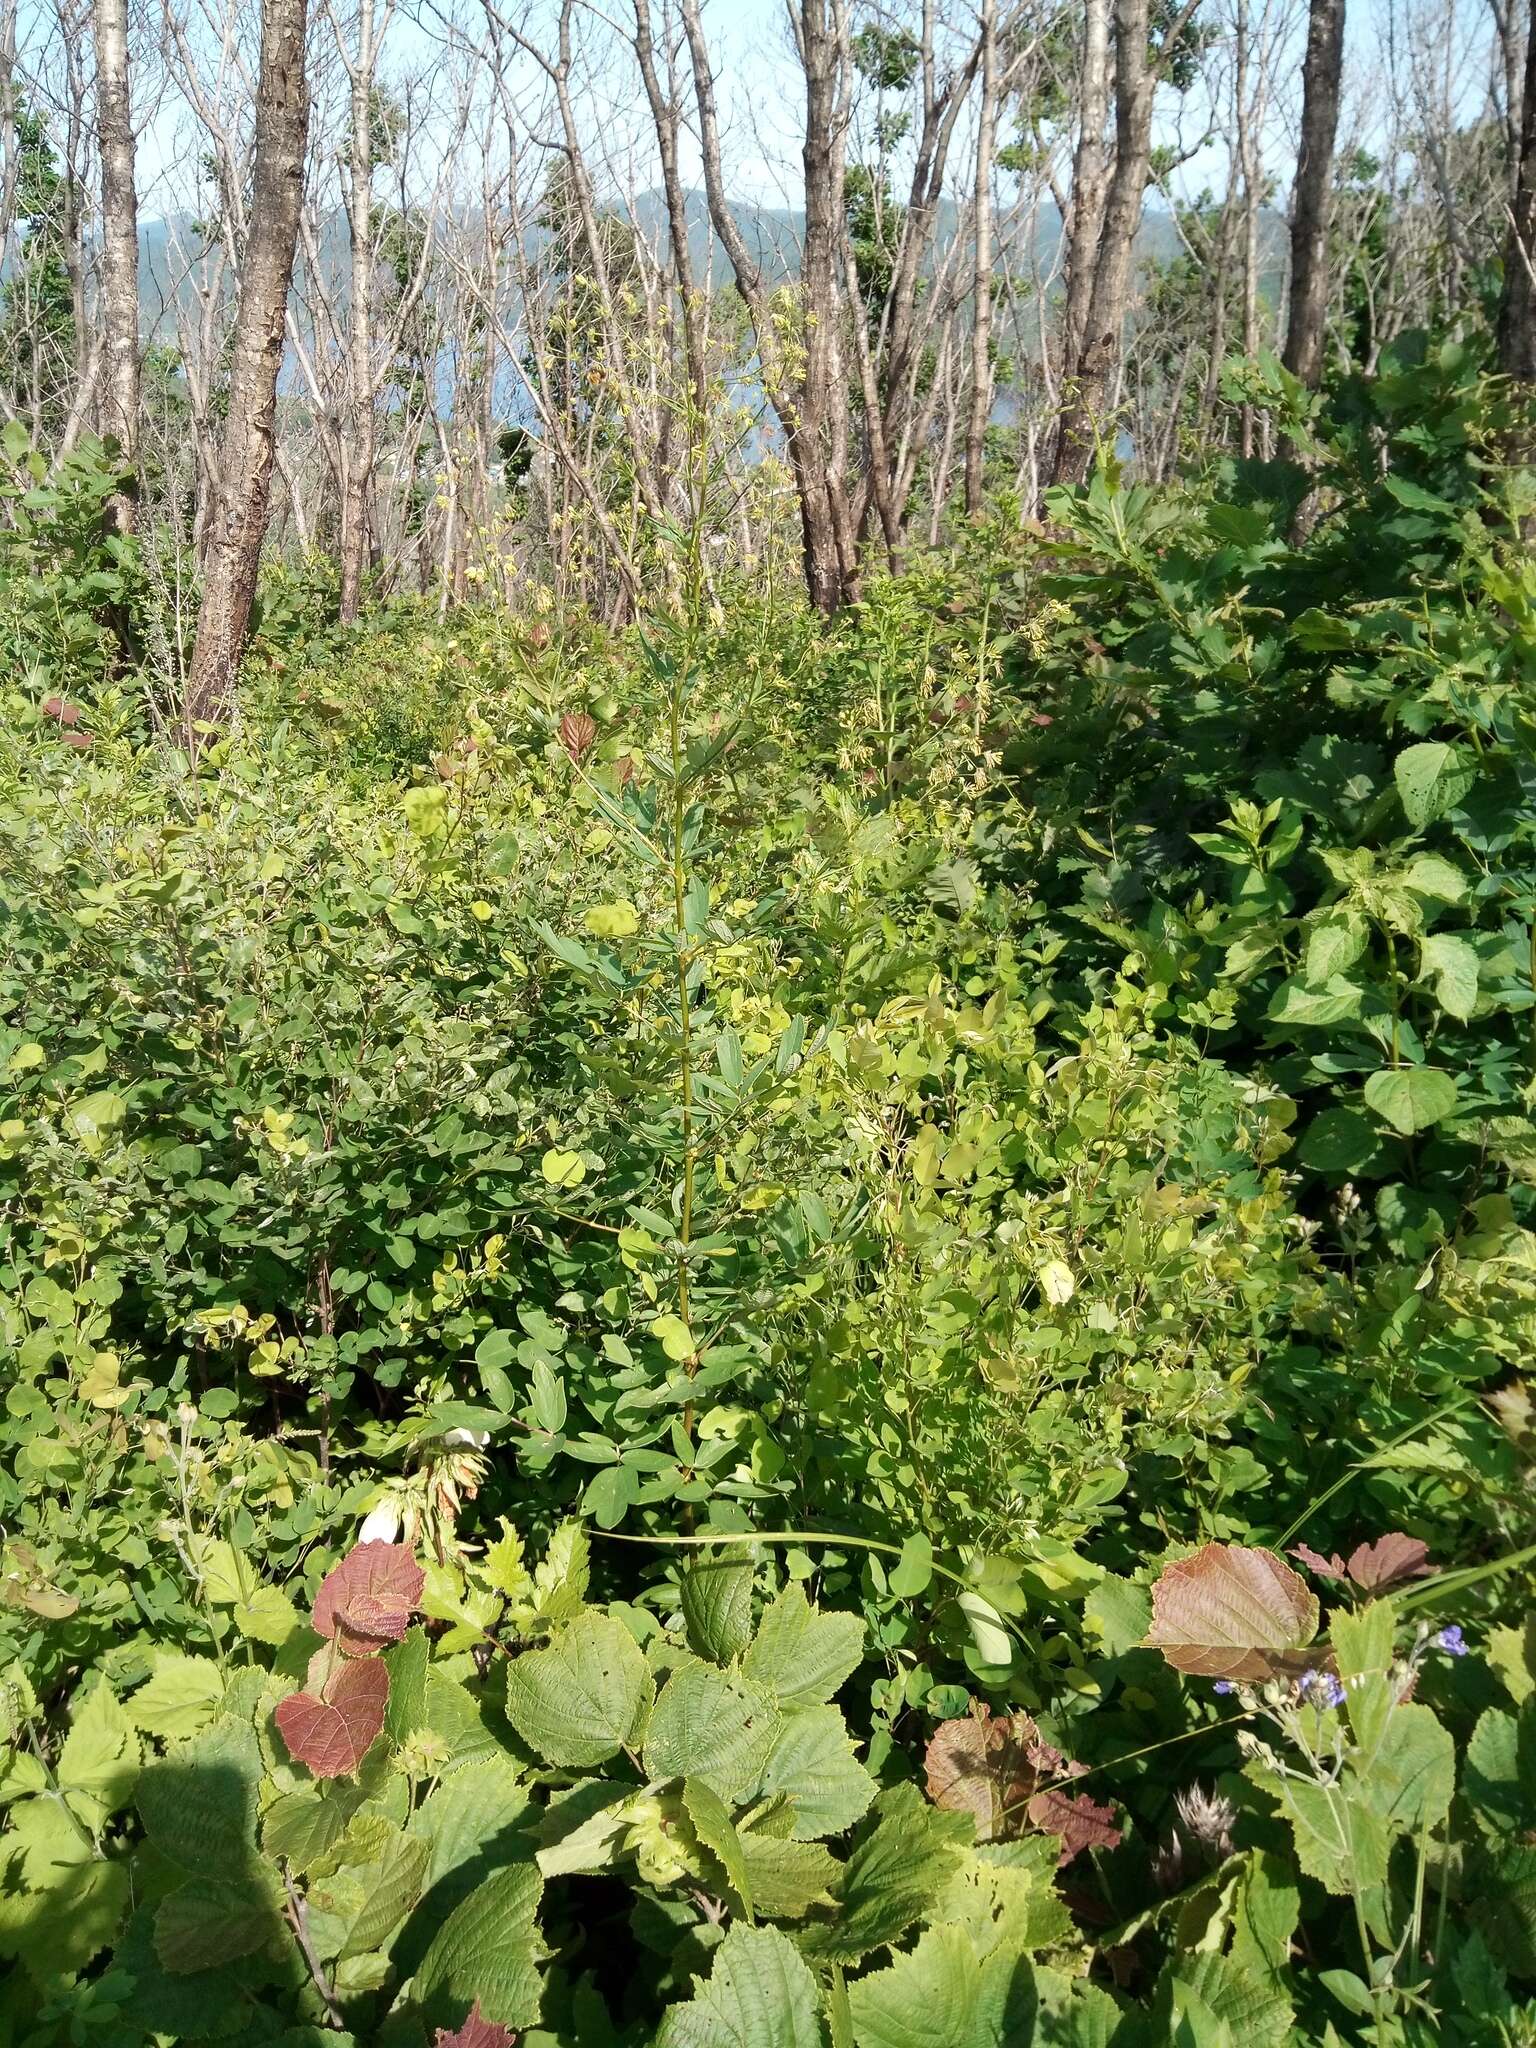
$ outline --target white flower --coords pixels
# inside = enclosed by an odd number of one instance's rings
[[[359,1543],[378,1542],[393,1543],[399,1534],[401,1523],[401,1514],[397,1503],[391,1499],[386,1499],[371,1510],[362,1523],[358,1537]]]
[[[453,1428],[443,1434],[441,1441],[444,1446],[453,1448],[464,1447],[481,1450],[487,1447],[490,1441],[490,1432],[465,1428]]]

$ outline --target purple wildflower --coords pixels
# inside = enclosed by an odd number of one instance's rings
[[[1225,1679],[1219,1679],[1214,1682],[1213,1690],[1220,1695],[1230,1695],[1236,1690],[1232,1681]]]
[[[1345,1696],[1344,1687],[1336,1675],[1319,1671],[1309,1670],[1302,1677],[1299,1683],[1299,1693],[1321,1709],[1337,1708],[1343,1701]]]
[[[1434,1639],[1436,1646],[1448,1655],[1459,1657],[1468,1654],[1468,1647],[1464,1641],[1462,1628],[1458,1625],[1450,1625],[1440,1630]]]

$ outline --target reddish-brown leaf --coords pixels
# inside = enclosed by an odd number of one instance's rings
[[[1112,1810],[1081,1796],[1071,1797],[1057,1780],[1081,1775],[1087,1767],[1067,1761],[1060,1751],[1042,1739],[1034,1722],[1025,1713],[994,1717],[986,1703],[976,1703],[969,1715],[942,1723],[931,1738],[925,1757],[927,1791],[937,1806],[973,1815],[978,1842],[1016,1838],[1031,1828],[1063,1838],[1058,1868],[1087,1847],[1117,1845],[1121,1832]]]
[[[1028,1817],[1038,1830],[1061,1837],[1062,1846],[1057,1867],[1062,1869],[1077,1855],[1092,1847],[1111,1848],[1119,1846],[1122,1830],[1112,1808],[1099,1804],[1084,1793],[1071,1795],[1060,1786],[1039,1792],[1028,1804]]]
[[[482,2017],[477,1999],[460,2029],[450,2032],[438,2028],[435,2038],[435,2048],[511,2048],[517,2037],[508,2029]]]
[[[323,1580],[313,1607],[313,1625],[320,1635],[334,1638],[344,1654],[356,1657],[372,1655],[403,1637],[424,1585],[424,1574],[407,1545],[368,1542],[357,1545]]]
[[[559,737],[571,759],[579,766],[591,751],[597,740],[597,726],[590,714],[582,712],[564,714],[559,722]]]
[[[977,1841],[988,1842],[1019,1834],[1025,1825],[1025,1810],[1042,1777],[1057,1775],[1064,1759],[1041,1741],[1035,1722],[1023,1713],[993,1718],[989,1705],[977,1703],[968,1715],[941,1723],[928,1743],[925,1759],[927,1795],[941,1808],[971,1813],[975,1821]]]
[[[1400,1532],[1391,1532],[1369,1544],[1361,1544],[1352,1552],[1348,1562],[1348,1576],[1363,1591],[1382,1592],[1417,1578],[1432,1574],[1437,1568],[1428,1562],[1427,1545]]]
[[[306,1764],[317,1777],[330,1778],[355,1772],[383,1726],[389,1683],[388,1671],[380,1660],[350,1660],[339,1665],[320,1695],[305,1690],[285,1697],[276,1707],[275,1718],[287,1748],[296,1761]]]
[[[1296,1660],[1287,1656],[1313,1640],[1319,1620],[1318,1599],[1282,1558],[1269,1550],[1212,1543],[1166,1569],[1152,1587],[1153,1617],[1146,1645],[1158,1648],[1173,1667],[1189,1674],[1214,1678],[1262,1680]]]
[[[1344,1561],[1336,1552],[1326,1558],[1306,1544],[1298,1544],[1290,1550],[1289,1555],[1296,1559],[1315,1574],[1328,1579],[1343,1580],[1347,1575],[1347,1568]]]

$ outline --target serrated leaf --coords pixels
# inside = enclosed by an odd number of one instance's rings
[[[749,1884],[757,1911],[769,1918],[801,1919],[813,1906],[833,1904],[832,1889],[843,1867],[823,1843],[778,1838],[749,1830],[738,1835]]]
[[[288,1695],[277,1704],[274,1718],[290,1754],[322,1779],[354,1773],[383,1728],[390,1679],[383,1663],[371,1657],[345,1660],[328,1679],[320,1695],[305,1690]]]
[[[815,1980],[789,1941],[778,1930],[734,1925],[716,1951],[708,1980],[697,1986],[691,2001],[669,2007],[655,2041],[655,2048],[824,2048]]]
[[[1380,1069],[1368,1078],[1363,1091],[1367,1105],[1398,1133],[1407,1136],[1429,1128],[1455,1112],[1460,1096],[1455,1078],[1444,1069],[1406,1066]]]
[[[984,1966],[966,1929],[950,1925],[925,1930],[912,1952],[898,1956],[889,1967],[865,1974],[848,1987],[849,2005],[855,2048],[1011,2048],[1032,2038],[1035,2003],[1033,1975],[1026,1957],[1004,1954]]]
[[[1476,950],[1467,939],[1447,932],[1427,935],[1421,942],[1421,978],[1434,981],[1436,997],[1442,1009],[1461,1022],[1472,1018],[1478,997],[1479,962]]]
[[[209,1658],[169,1651],[158,1653],[151,1678],[130,1697],[127,1712],[141,1731],[171,1740],[195,1734],[212,1720],[225,1691],[225,1680],[217,1664]]]
[[[726,1664],[744,1652],[752,1638],[752,1595],[756,1562],[747,1546],[731,1546],[713,1554],[701,1554],[691,1559],[682,1577],[679,1594],[690,1645],[698,1655],[718,1664]]]
[[[384,1727],[392,1744],[400,1746],[425,1725],[426,1716],[426,1691],[430,1651],[425,1631],[417,1625],[411,1628],[399,1644],[385,1655],[384,1662],[389,1678]]]
[[[743,1672],[750,1680],[772,1691],[786,1709],[828,1702],[859,1664],[863,1653],[865,1625],[859,1616],[840,1612],[824,1613],[812,1607],[800,1585],[791,1582],[765,1609],[756,1634],[743,1659]]]
[[[786,1796],[793,1801],[795,1839],[812,1840],[841,1833],[867,1812],[878,1788],[856,1756],[840,1710],[831,1705],[803,1708],[785,1716],[762,1768],[760,1790],[765,1797]]]
[[[231,1612],[237,1631],[247,1638],[280,1648],[304,1625],[302,1618],[290,1599],[276,1587],[261,1586],[254,1589],[249,1600],[238,1601]]]
[[[583,1613],[559,1631],[547,1647],[522,1653],[507,1666],[506,1706],[509,1719],[523,1740],[548,1762],[564,1768],[590,1769],[640,1742],[655,1696],[654,1680],[630,1631],[611,1616],[594,1610]]]
[[[1393,773],[1402,807],[1411,825],[1420,829],[1457,807],[1471,789],[1477,777],[1476,761],[1465,749],[1443,742],[1421,742],[1402,751],[1394,758]]]
[[[420,1600],[426,1575],[407,1546],[377,1542],[359,1543],[323,1580],[314,1602],[313,1625],[320,1636],[335,1639],[345,1655],[366,1657],[401,1639]]]
[[[149,1841],[164,1855],[192,1875],[229,1876],[253,1861],[257,1791],[263,1771],[255,1731],[245,1723],[221,1718],[144,1769],[135,1798]]]
[[[304,1871],[330,1854],[346,1831],[350,1815],[349,1806],[311,1785],[279,1797],[267,1808],[261,1819],[261,1846],[267,1857],[288,1861],[296,1871]]]
[[[377,1863],[365,1867],[362,1874],[367,1892],[366,1902],[349,1929],[338,1954],[341,1959],[364,1954],[382,1946],[391,1932],[416,1904],[423,1892],[430,1853],[429,1843],[418,1837],[398,1832],[385,1856]]]
[[[1206,1677],[1262,1679],[1272,1675],[1283,1656],[1312,1642],[1320,1618],[1316,1597],[1282,1559],[1268,1550],[1212,1543],[1165,1569],[1152,1587],[1153,1619],[1146,1641],[1179,1671]]]
[[[128,1801],[139,1773],[141,1756],[139,1743],[127,1714],[109,1686],[101,1680],[77,1703],[58,1762],[57,1775],[61,1788],[90,1800],[97,1822],[118,1811]]]
[[[535,1865],[525,1862],[510,1865],[489,1877],[455,1908],[432,1941],[415,1975],[415,1993],[430,2026],[452,2025],[474,2003],[486,2020],[514,2029],[535,2025],[539,2017],[542,1987],[539,1965],[545,1955],[537,1918],[544,1883]]]
[[[653,1711],[643,1753],[645,1770],[649,1778],[693,1777],[706,1781],[724,1798],[734,1800],[745,1797],[763,1769],[781,1722],[772,1696],[749,1681],[739,1681],[707,1664],[689,1662],[674,1670],[662,1688]]]
[[[683,1805],[699,1842],[719,1863],[749,1922],[753,1919],[754,1910],[752,1890],[740,1839],[728,1809],[717,1793],[704,1781],[684,1780]]]
[[[154,1918],[154,1947],[162,1967],[173,1974],[184,1975],[217,1968],[255,1951],[280,1932],[280,1923],[269,1902],[256,1895],[225,1885],[200,1880],[180,1886],[161,1901]]]
[[[875,1809],[875,1823],[850,1855],[839,1890],[836,1915],[808,1919],[798,1936],[806,1952],[828,1962],[854,1962],[901,1936],[914,1922],[927,1916],[943,1888],[960,1868],[974,1833],[969,1815],[947,1813],[928,1805],[914,1786],[902,1784],[881,1794]]]

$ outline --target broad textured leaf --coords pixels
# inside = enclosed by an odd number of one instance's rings
[[[349,1929],[338,1955],[343,1958],[364,1954],[382,1946],[391,1932],[417,1903],[423,1891],[430,1854],[429,1844],[416,1836],[398,1833],[380,1862],[366,1866],[362,1873],[367,1893],[366,1902]]]
[[[382,1663],[372,1659],[352,1659],[341,1664],[328,1681],[321,1696],[304,1690],[287,1696],[276,1705],[275,1721],[294,1760],[306,1764],[317,1777],[328,1778],[354,1773],[382,1729],[389,1686],[388,1672]]]
[[[285,1860],[301,1873],[328,1855],[345,1834],[351,1815],[349,1804],[311,1785],[281,1796],[268,1807],[261,1818],[261,1843],[264,1854],[275,1860]]]
[[[357,1545],[323,1580],[314,1602],[313,1625],[320,1636],[336,1639],[340,1648],[350,1656],[367,1656],[402,1638],[423,1592],[425,1573],[406,1545],[370,1542]]]
[[[1421,946],[1421,976],[1434,981],[1436,998],[1446,1013],[1461,1021],[1470,1020],[1476,1007],[1478,992],[1479,964],[1477,952],[1468,939],[1453,934],[1437,933],[1425,937]]]
[[[589,1769],[640,1743],[655,1695],[654,1680],[630,1630],[611,1616],[592,1609],[561,1629],[546,1648],[523,1653],[507,1665],[506,1712],[518,1734],[546,1761],[563,1768]]]
[[[843,1867],[822,1842],[794,1841],[749,1831],[738,1836],[756,1910],[768,1918],[800,1919],[815,1905],[832,1905],[832,1890]]]
[[[226,1688],[223,1674],[213,1659],[174,1652],[159,1653],[150,1679],[132,1695],[127,1704],[129,1716],[142,1731],[168,1739],[180,1739],[195,1734],[212,1720]]]
[[[508,2028],[487,2020],[483,2015],[477,2000],[462,2025],[451,2032],[440,2028],[436,2031],[435,2048],[513,2048],[515,2037]]]
[[[1297,1544],[1291,1548],[1289,1554],[1318,1576],[1331,1580],[1342,1581],[1348,1576],[1348,1568],[1343,1558],[1336,1552],[1326,1557],[1305,1544]]]
[[[435,1936],[416,1973],[415,1990],[429,2025],[450,2025],[477,2001],[484,2018],[513,2029],[534,2025],[538,2021],[542,1988],[539,1966],[545,1955],[537,1921],[543,1881],[534,1864],[521,1862],[495,1872],[457,1906]]]
[[[425,1631],[419,1626],[410,1629],[399,1645],[386,1653],[384,1661],[389,1675],[389,1689],[385,1715],[385,1727],[392,1743],[398,1745],[405,1742],[425,1724],[429,1647]]]
[[[1054,1786],[1039,1793],[1029,1802],[1028,1815],[1031,1823],[1042,1832],[1059,1837],[1061,1842],[1058,1867],[1064,1867],[1078,1855],[1091,1848],[1111,1849],[1120,1846],[1122,1827],[1112,1808],[1096,1801],[1084,1793],[1071,1794],[1064,1786]]]
[[[1074,1840],[1081,1834],[1087,1820],[1071,1818],[1043,1788],[1060,1777],[1080,1774],[1081,1767],[1070,1766],[1060,1751],[1044,1741],[1031,1717],[1022,1713],[994,1717],[986,1703],[978,1703],[969,1714],[941,1723],[928,1744],[925,1761],[927,1795],[941,1808],[971,1814],[979,1843],[1018,1837],[1032,1824],[1050,1833],[1065,1834],[1070,1825]],[[1107,1809],[1099,1809],[1108,1823],[1114,1821]]]
[[[736,1894],[746,1918],[750,1921],[754,1914],[753,1894],[741,1841],[727,1806],[707,1783],[697,1780],[684,1780],[682,1804],[699,1842],[719,1863],[730,1886]]]
[[[708,1980],[697,1987],[690,2002],[671,2006],[656,2037],[655,2048],[824,2048],[816,1985],[809,1969],[784,1935],[775,1930],[735,1925],[715,1953]]]
[[[1492,1708],[1481,1714],[1466,1751],[1464,1789],[1476,1820],[1487,1833],[1508,1836],[1532,1825],[1536,1815],[1536,1700],[1528,1700],[1517,1716]]]
[[[1431,1127],[1456,1111],[1460,1095],[1454,1077],[1443,1068],[1405,1067],[1382,1068],[1368,1078],[1363,1091],[1367,1105],[1398,1133],[1408,1137]]]
[[[680,1602],[690,1645],[698,1655],[718,1664],[725,1664],[743,1654],[752,1638],[752,1598],[755,1564],[747,1546],[734,1546],[692,1558],[680,1581]]]
[[[1275,1552],[1214,1543],[1166,1568],[1152,1587],[1153,1618],[1146,1644],[1160,1650],[1170,1665],[1189,1674],[1208,1677],[1262,1679],[1274,1673],[1286,1656],[1312,1641],[1320,1618],[1317,1600],[1297,1574]]]
[[[846,1866],[835,1915],[809,1918],[797,1935],[806,1952],[830,1962],[854,1962],[897,1938],[916,1921],[928,1916],[944,1886],[961,1866],[974,1832],[970,1816],[948,1813],[929,1805],[913,1785],[900,1785],[880,1795],[874,1824],[855,1848]]]
[[[964,1927],[939,1925],[924,1932],[912,1952],[898,1956],[889,1967],[865,1974],[849,1987],[849,2003],[855,2048],[1013,2048],[1031,2038],[1035,2001],[1033,1973],[1027,1956],[1003,1953],[984,1965]]]
[[[163,1968],[178,1975],[213,1969],[254,1952],[283,1931],[271,1902],[257,1893],[199,1880],[179,1886],[161,1901],[154,1918],[154,1949]]]
[[[760,1790],[765,1796],[786,1795],[792,1800],[794,1811],[793,1835],[798,1840],[812,1840],[841,1833],[865,1813],[876,1795],[875,1782],[856,1756],[840,1710],[829,1705],[801,1709],[783,1717],[761,1771]]]
[[[148,1838],[162,1854],[191,1874],[227,1877],[254,1861],[255,1818],[262,1767],[255,1731],[243,1722],[220,1720],[144,1769],[135,1798]]]
[[[859,1664],[863,1654],[865,1626],[861,1618],[849,1613],[824,1613],[810,1605],[801,1586],[791,1582],[764,1610],[756,1635],[742,1660],[745,1676],[772,1691],[785,1708],[827,1703]]]
[[[1442,742],[1423,742],[1399,752],[1393,763],[1393,775],[1404,812],[1412,826],[1420,829],[1455,808],[1470,791],[1477,777],[1476,759],[1464,749]]]
[[[246,1638],[279,1648],[305,1626],[301,1616],[289,1597],[276,1587],[260,1586],[254,1589],[249,1599],[237,1602],[231,1613],[237,1630]]]
[[[58,1782],[67,1791],[89,1801],[97,1823],[127,1804],[140,1771],[141,1747],[128,1716],[109,1685],[102,1680],[77,1702],[57,1766]]]
[[[1348,1576],[1360,1590],[1379,1594],[1417,1578],[1429,1575],[1436,1569],[1428,1560],[1427,1544],[1398,1532],[1392,1532],[1370,1543],[1362,1543],[1350,1555],[1347,1566]]]
[[[703,1779],[727,1800],[743,1799],[762,1773],[781,1723],[773,1698],[760,1687],[734,1679],[706,1664],[689,1662],[671,1672],[657,1699],[644,1749],[645,1773],[653,1779],[677,1776]]]

